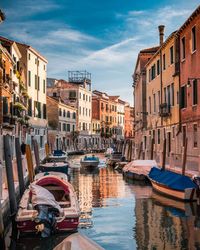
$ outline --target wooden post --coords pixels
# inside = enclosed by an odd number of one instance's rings
[[[162,169],[165,170],[166,156],[166,138],[164,138],[163,145],[163,149],[162,162]]]
[[[49,151],[49,144],[47,142],[45,145],[45,152],[46,156],[48,156],[50,152]]]
[[[182,175],[185,175],[186,164],[187,156],[187,150],[188,138],[185,139],[184,152],[183,156],[182,169]]]
[[[141,141],[138,155],[138,158],[139,160],[141,155],[143,142]]]
[[[20,198],[21,198],[25,190],[24,178],[23,171],[22,161],[21,154],[21,149],[19,139],[17,136],[15,139],[15,143],[16,159],[17,163],[18,177],[19,184]]]
[[[130,141],[130,156],[129,160],[131,163],[132,159],[132,145],[133,143],[131,139]]]
[[[151,152],[150,159],[153,160],[153,156],[154,146],[154,138],[152,138],[151,143]]]
[[[27,162],[29,177],[29,181],[32,182],[33,182],[34,178],[34,170],[33,165],[32,154],[31,150],[30,145],[27,144],[26,147],[26,154]]]
[[[5,160],[6,172],[8,187],[9,199],[10,205],[10,209],[11,215],[13,218],[14,220],[14,217],[17,211],[17,203],[16,199],[14,182],[12,165],[11,148],[12,148],[11,143],[11,139],[9,135],[5,135],[7,136],[4,136],[4,154]]]
[[[33,146],[35,158],[36,166],[36,168],[38,168],[40,164],[40,160],[39,151],[37,140],[33,139]]]

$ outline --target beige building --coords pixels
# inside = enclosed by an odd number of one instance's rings
[[[60,98],[52,97],[48,97],[47,95],[47,107],[48,125],[49,128],[48,131],[49,144],[50,143],[52,148],[62,148],[65,150],[69,150],[76,146],[75,145],[77,139],[75,135],[76,131],[76,120],[77,114],[76,116],[77,111],[76,108],[70,106],[65,104]]]
[[[167,141],[167,157],[166,159],[169,164],[172,153],[176,152],[177,144],[177,135],[179,128],[179,80],[178,75],[176,71],[176,40],[175,36],[176,32],[174,32],[167,38],[165,42],[163,41],[164,31],[164,27],[160,25],[160,47],[157,51],[151,58],[146,65],[146,74],[147,90],[146,94],[147,110],[148,114],[147,119],[147,126],[146,131],[143,138],[143,150],[145,153],[145,157],[147,160],[150,156],[151,144],[152,138],[154,141],[154,157],[157,161],[161,163],[162,157],[163,145],[163,141],[165,137]]]

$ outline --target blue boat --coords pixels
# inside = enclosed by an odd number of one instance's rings
[[[48,156],[48,161],[51,162],[63,162],[67,160],[67,153],[61,150],[55,150],[52,152],[54,153]]]
[[[91,156],[86,156],[82,159],[81,159],[80,163],[82,167],[97,167],[99,163],[99,158],[93,155]]]
[[[154,167],[150,170],[148,177],[150,180],[152,184],[154,190],[158,192],[171,197],[177,199],[184,201],[192,201],[197,200],[197,192],[198,186],[187,176],[176,173],[168,170],[164,170]]]

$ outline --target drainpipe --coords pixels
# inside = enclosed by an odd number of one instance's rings
[[[163,94],[162,87],[163,89],[162,73],[163,69],[162,60],[162,54],[161,47],[163,43],[164,39],[164,30],[165,26],[163,25],[159,25],[158,28],[159,32],[160,48],[160,104],[162,104],[163,100]],[[161,115],[161,127],[163,124],[163,118]]]

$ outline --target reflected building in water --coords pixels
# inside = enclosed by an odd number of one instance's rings
[[[190,213],[190,217],[185,209],[189,209],[189,207],[181,205],[185,203],[176,203],[178,207],[174,206],[175,205],[173,201],[167,204],[165,203],[161,203],[162,199],[158,201],[157,199],[136,199],[135,206],[135,213],[136,221],[134,229],[135,233],[134,237],[138,246],[137,249],[155,249],[153,250],[167,249],[171,250],[172,249],[176,250],[183,249],[200,249],[200,229],[194,221],[200,221],[196,213],[195,217],[194,214]],[[171,204],[173,204],[172,208]]]

